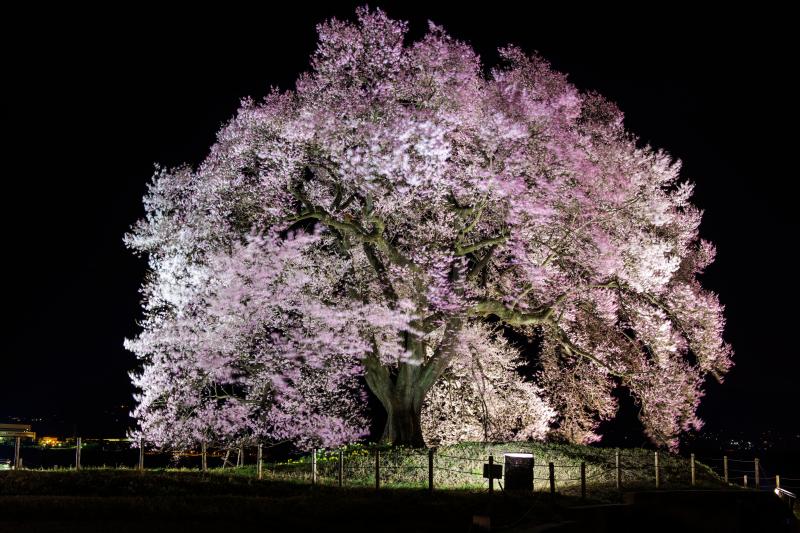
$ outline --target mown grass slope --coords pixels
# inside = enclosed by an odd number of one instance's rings
[[[615,489],[614,450],[591,447],[529,443],[465,444],[440,448],[435,455],[435,492],[427,492],[428,458],[424,450],[381,448],[381,491],[375,492],[375,450],[358,445],[345,451],[345,488],[337,487],[338,451],[318,454],[318,485],[310,486],[310,457],[265,465],[265,480],[256,480],[254,465],[231,469],[213,469],[206,474],[193,470],[156,469],[141,473],[131,469],[31,470],[0,472],[0,531],[115,531],[220,531],[235,525],[237,531],[468,531],[473,516],[491,514],[494,526],[523,527],[563,520],[570,507],[587,503],[620,502],[621,494]],[[486,492],[487,482],[482,477],[482,466],[490,453],[501,464],[504,452],[531,452],[535,458],[535,494],[506,494],[499,483],[491,500]],[[643,450],[620,450],[625,490],[652,488],[654,475],[652,451]],[[688,460],[664,454],[660,456],[662,487],[671,488],[688,487],[690,476]],[[723,488],[723,483],[708,468],[698,464],[697,477],[700,487]],[[587,465],[587,502],[579,500],[579,466],[582,461]],[[557,497],[551,500],[547,478],[548,462],[555,463]]]

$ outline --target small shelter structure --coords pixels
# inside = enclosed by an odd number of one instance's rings
[[[14,458],[12,466],[15,470],[21,468],[21,442],[23,438],[29,438],[35,440],[36,436],[36,433],[32,431],[32,426],[25,424],[12,424],[0,423],[0,441],[8,439],[13,439],[14,443]]]

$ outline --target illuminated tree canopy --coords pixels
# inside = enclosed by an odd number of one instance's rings
[[[721,380],[731,365],[731,350],[722,337],[724,321],[718,298],[701,287],[697,277],[714,258],[714,246],[698,237],[701,212],[689,202],[693,186],[679,177],[679,164],[662,151],[640,146],[624,128],[621,111],[598,94],[580,92],[541,58],[511,47],[500,50],[501,63],[487,74],[474,50],[434,25],[420,42],[405,42],[406,24],[361,7],[354,22],[332,20],[318,26],[319,44],[294,91],[274,91],[260,102],[245,100],[199,168],[158,169],[145,199],[146,215],[125,238],[129,247],[149,258],[150,273],[143,287],[145,315],[141,336],[127,342],[143,363],[132,379],[140,391],[136,413],[142,434],[158,444],[189,444],[200,441],[289,440],[300,446],[336,446],[367,434],[365,386],[384,406],[388,419],[383,437],[388,442],[421,445],[428,440],[542,438],[550,432],[579,443],[598,440],[597,425],[617,412],[613,389],[623,387],[636,399],[646,434],[656,443],[675,447],[679,434],[702,424],[696,414],[707,376]],[[523,354],[503,337],[503,329],[538,340],[539,354]],[[533,357],[537,372],[524,379],[517,370],[522,357]]]

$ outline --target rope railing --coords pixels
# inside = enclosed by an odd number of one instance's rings
[[[434,468],[438,471],[442,471],[449,472],[465,474],[478,476],[482,476],[481,472],[468,471],[441,467]]]
[[[443,453],[437,451],[436,455],[437,457],[469,461],[483,461],[487,458],[483,457],[473,457],[463,456],[451,455]]]

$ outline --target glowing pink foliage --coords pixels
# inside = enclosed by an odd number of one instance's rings
[[[561,435],[579,442],[597,441],[596,425],[616,412],[612,389],[626,386],[639,403],[645,431],[656,442],[674,447],[681,432],[700,425],[696,412],[706,375],[722,378],[731,365],[731,351],[722,338],[724,320],[718,298],[701,287],[696,276],[713,260],[713,246],[697,237],[701,213],[689,202],[692,186],[679,178],[680,165],[664,152],[641,146],[624,130],[621,111],[598,95],[581,93],[541,58],[511,47],[500,50],[502,61],[487,78],[473,49],[433,25],[421,41],[405,44],[406,24],[362,7],[355,22],[332,20],[319,26],[319,45],[311,60],[312,70],[298,78],[295,91],[273,92],[259,103],[246,99],[236,117],[222,129],[207,159],[198,167],[158,171],[145,199],[146,215],[127,237],[128,246],[150,258],[151,273],[144,287],[146,317],[143,334],[129,343],[144,365],[133,381],[142,390],[136,414],[147,437],[165,443],[256,438],[289,439],[304,445],[334,445],[364,435],[362,375],[376,392],[375,375],[415,375],[422,399],[451,367],[463,376],[482,353],[458,348],[462,332],[491,337],[497,333],[477,325],[491,318],[543,343],[535,392],[541,417],[549,421],[554,407]],[[421,412],[419,397],[410,394],[410,409]]]
[[[540,387],[530,381],[520,379],[519,368],[524,362],[519,352],[503,337],[501,332],[480,323],[473,323],[462,330],[458,336],[457,354],[448,368],[428,393],[422,415],[422,427],[426,442],[437,445],[450,444],[466,441],[489,441],[544,440],[557,413],[547,404]]]

